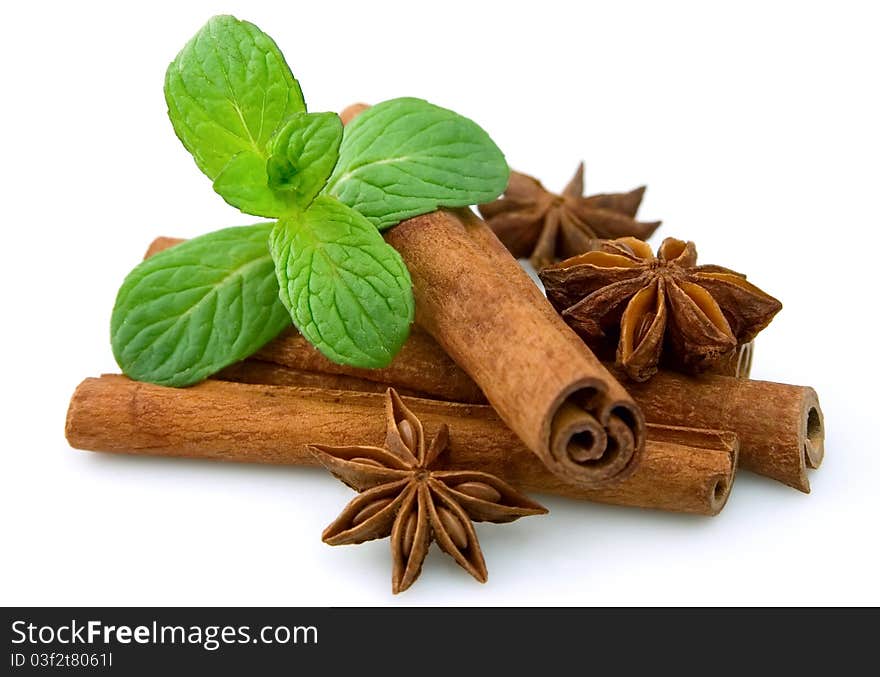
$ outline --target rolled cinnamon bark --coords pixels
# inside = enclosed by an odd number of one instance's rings
[[[662,370],[648,382],[628,384],[630,391],[639,403],[649,421],[662,421],[667,424],[719,428],[735,432],[741,443],[740,467],[774,479],[806,493],[811,491],[806,468],[817,469],[824,458],[824,419],[815,390],[807,387],[707,374],[697,377]]]
[[[483,394],[475,382],[462,370],[454,362],[434,340],[423,332],[413,328],[413,340],[407,341],[388,367],[377,369],[363,369],[335,363],[325,357],[301,335],[292,328],[254,354],[257,359],[307,371],[352,376],[383,385],[382,392],[387,388],[387,384],[392,382],[403,389],[426,394],[440,399],[473,402],[485,401]],[[429,390],[422,390],[422,384],[429,385]]]
[[[590,487],[628,475],[636,468],[645,440],[644,416],[626,391],[561,319],[484,222],[470,212],[441,210],[402,222],[386,233],[386,239],[401,255],[411,274],[416,305],[416,322],[439,343],[450,357],[476,382],[498,414],[551,471],[562,477]]]
[[[275,385],[298,387],[310,387],[373,393],[385,393],[389,387],[393,387],[400,394],[423,399],[436,400],[440,399],[431,394],[419,391],[407,391],[389,382],[383,383],[351,376],[301,370],[254,358],[248,358],[217,373],[211,378],[219,380],[250,384]],[[485,404],[485,398],[481,402],[463,401],[459,404]]]
[[[250,358],[241,362],[231,365],[214,375],[213,379],[242,383],[291,386],[298,387],[311,387],[362,392],[385,393],[390,385],[352,376],[294,369],[277,364],[253,358]],[[429,394],[394,386],[398,394],[414,397],[433,399]]]
[[[143,258],[146,259],[161,251],[163,251],[177,244],[184,242],[186,238],[180,238],[164,236],[157,237],[151,242],[146,251]]]
[[[363,103],[355,103],[350,105],[340,112],[340,117],[343,124],[346,125],[361,113],[369,108],[369,104]]]
[[[83,380],[72,397],[66,421],[66,434],[71,446],[86,450],[291,465],[316,465],[306,446],[315,443],[337,446],[357,444],[381,444],[384,439],[384,396],[380,394],[209,381],[189,388],[177,389],[136,382],[118,374]],[[520,489],[620,505],[635,506],[709,515],[717,514],[726,502],[735,473],[738,444],[734,435],[723,432],[651,426],[643,461],[629,478],[594,489],[553,475],[489,407],[404,397],[406,403],[423,422],[430,436],[444,422],[450,427],[450,445],[443,458],[447,468],[478,470],[498,475]]]

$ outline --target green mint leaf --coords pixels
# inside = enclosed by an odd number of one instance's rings
[[[111,340],[115,358],[125,374],[137,380],[172,386],[190,385],[253,353],[291,323],[289,314],[279,300],[274,266],[266,245],[273,223],[252,226],[227,228],[192,239],[157,254],[142,262],[127,276],[118,293],[111,320]]]
[[[507,186],[509,170],[503,155],[485,131],[472,121],[453,112],[414,98],[401,98],[384,102],[367,109],[346,127],[340,150],[340,156],[326,191],[365,216],[380,229],[389,227],[404,219],[432,211],[440,207],[455,207],[488,202],[500,195]]]
[[[234,156],[216,178],[213,185],[216,192],[222,196],[226,202],[249,214],[267,217],[278,217],[294,209],[295,204],[291,197],[272,189],[267,168],[267,161],[259,154],[249,151],[243,151]]]
[[[311,114],[301,113],[293,116],[272,140],[271,153],[268,164],[269,186],[277,191],[291,193],[300,207],[305,209],[324,187],[337,161],[339,149],[343,134],[342,122],[335,113],[325,113]]]
[[[327,357],[339,363],[368,368],[386,367],[407,338],[414,311],[410,276],[399,254],[383,240],[380,234],[365,217],[331,197],[318,196],[307,211],[279,220],[272,232],[269,242],[280,287],[280,296],[301,333]]]
[[[270,140],[281,126],[292,114],[306,110],[301,90],[274,41],[253,24],[228,16],[215,16],[186,45],[166,71],[165,94],[170,119],[177,135],[193,156],[200,169],[212,180],[216,179],[233,157],[247,151],[268,159],[267,147]]]

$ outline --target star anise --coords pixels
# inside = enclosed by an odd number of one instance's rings
[[[598,349],[609,336],[617,340],[616,356],[618,365],[635,381],[645,381],[655,373],[663,351],[669,352],[670,366],[696,372],[703,370],[749,341],[768,324],[782,306],[780,302],[747,281],[744,275],[719,266],[696,265],[697,253],[694,243],[670,238],[664,239],[655,258],[648,244],[635,238],[627,237],[601,243],[600,249],[577,256],[545,269],[539,273],[550,301],[568,323],[592,346]]]
[[[502,197],[493,202],[479,206],[479,211],[507,249],[517,258],[528,256],[535,269],[539,270],[561,258],[568,258],[594,249],[594,239],[633,236],[647,240],[661,222],[638,222],[635,218],[645,190],[643,186],[627,193],[600,194],[584,197],[584,166],[581,162],[574,177],[559,195],[548,192],[536,178],[515,172],[511,173],[508,187]]]
[[[519,493],[499,478],[482,472],[433,469],[448,442],[448,426],[442,424],[427,449],[422,423],[404,404],[393,389],[389,389],[386,402],[386,433],[385,448],[367,446],[333,447],[311,444],[310,449],[324,467],[359,493],[323,533],[323,541],[331,545],[354,544],[390,535],[393,562],[392,587],[394,594],[407,589],[418,577],[432,540],[478,581],[486,582],[488,573],[472,521],[509,522],[528,515],[544,514],[548,510]]]

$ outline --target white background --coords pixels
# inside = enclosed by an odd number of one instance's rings
[[[877,307],[878,51],[873,3],[675,3],[473,2],[215,2],[161,3],[18,3],[5,10],[2,51],[2,196],[3,392],[0,461],[0,602],[8,604],[878,604],[878,577]],[[320,534],[352,494],[322,471],[99,455],[70,449],[62,434],[67,401],[81,378],[114,370],[107,325],[117,287],[155,235],[189,236],[254,220],[225,205],[176,139],[166,116],[162,87],[165,65],[210,15],[227,12],[252,20],[277,39],[314,110],[337,110],[354,101],[418,95],[473,118],[490,131],[513,167],[539,176],[549,188],[560,189],[583,157],[590,193],[649,185],[641,216],[665,221],[655,240],[671,235],[696,240],[702,261],[737,268],[785,303],[785,309],[758,340],[753,377],[816,386],[824,409],[828,432],[826,462],[812,477],[811,496],[742,472],[724,512],[714,519],[545,499],[553,514],[500,527],[478,526],[491,577],[482,587],[434,548],[415,587],[397,598],[391,596],[388,541],[335,549],[321,543]]]

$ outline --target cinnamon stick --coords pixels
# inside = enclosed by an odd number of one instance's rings
[[[663,421],[669,424],[719,428],[735,432],[741,443],[740,467],[774,479],[806,493],[811,490],[806,470],[818,468],[824,458],[824,421],[817,395],[814,388],[708,374],[697,377],[662,370],[647,383],[629,383],[628,387],[642,408],[649,421]]]
[[[295,369],[253,358],[226,367],[212,378],[231,382],[302,387],[311,387],[362,392],[383,393],[389,388],[388,384],[352,376]],[[431,399],[430,394],[395,386],[395,390],[401,395]]]
[[[411,274],[416,305],[416,323],[438,342],[451,358],[476,382],[498,414],[549,469],[561,477],[592,486],[625,476],[635,469],[645,442],[644,418],[633,399],[563,321],[485,223],[467,210],[452,211],[441,210],[402,222],[386,233],[386,239],[401,255]]]
[[[484,402],[485,398],[477,385],[445,352],[433,338],[413,327],[412,336],[416,339],[407,341],[388,367],[377,369],[363,369],[335,363],[325,357],[300,334],[292,328],[254,354],[257,359],[307,371],[352,376],[383,385],[383,393],[388,383],[397,383],[400,388],[423,393],[439,399],[473,402]]]
[[[71,446],[86,450],[291,465],[315,465],[315,460],[305,447],[312,443],[340,446],[355,444],[380,444],[384,438],[384,396],[380,394],[209,381],[189,388],[177,389],[136,382],[118,374],[83,380],[71,399],[65,431]],[[450,426],[450,443],[444,459],[448,468],[478,470],[498,475],[519,489],[614,504],[710,515],[718,514],[726,501],[734,478],[738,445],[732,433],[651,426],[642,464],[626,479],[593,489],[552,474],[489,407],[404,397],[406,403],[424,423],[430,436],[443,422]]]

